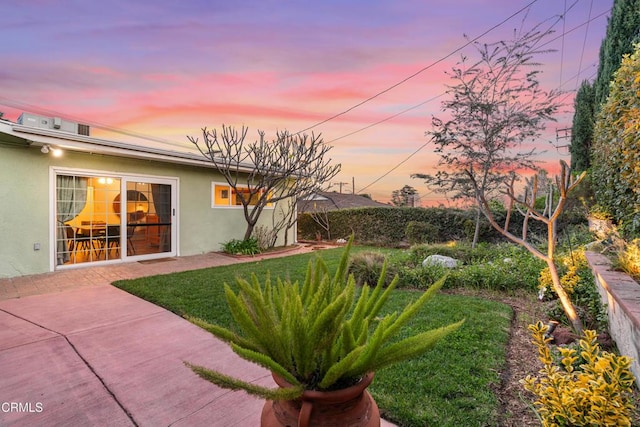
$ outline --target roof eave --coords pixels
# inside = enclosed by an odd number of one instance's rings
[[[90,153],[157,161],[210,168],[216,168],[213,162],[200,154],[173,151],[135,145],[121,142],[113,141],[59,131],[37,128],[10,123],[10,132],[2,131],[10,135],[24,139],[30,145],[38,146],[47,145],[52,145],[65,150]],[[253,168],[249,165],[239,165],[238,169],[242,172],[250,172]]]

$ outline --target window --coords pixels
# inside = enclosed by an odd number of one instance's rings
[[[213,199],[212,207],[242,207],[241,198],[243,196],[245,200],[250,197],[248,187],[238,187],[235,189],[228,184],[216,183],[212,183],[213,194],[212,201]],[[260,194],[255,194],[251,196],[249,205],[253,205],[257,204],[260,198]],[[272,203],[267,203],[266,207],[272,207]]]

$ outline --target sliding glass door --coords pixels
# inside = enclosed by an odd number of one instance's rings
[[[55,172],[55,232],[54,263],[55,267],[135,258],[141,260],[177,255],[176,235],[176,205],[177,183],[175,179],[148,177],[102,175],[76,172],[65,172]]]
[[[175,255],[176,251],[175,214],[175,185],[165,180],[154,180],[138,178],[127,178],[125,182],[126,188],[126,215],[125,215],[127,234],[126,238],[127,256],[137,256],[155,254]]]

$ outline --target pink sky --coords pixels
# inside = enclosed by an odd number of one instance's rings
[[[408,160],[409,155],[426,143],[432,115],[440,116],[440,98],[424,103],[445,92],[446,74],[462,54],[474,55],[470,47],[435,64],[465,44],[464,34],[476,38],[523,8],[530,6],[480,39],[488,43],[507,38],[515,28],[554,25],[555,32],[546,48],[557,50],[537,58],[543,64],[541,81],[547,90],[560,88],[567,91],[566,108],[548,128],[548,134],[534,144],[546,153],[540,156],[544,167],[554,172],[559,158],[569,160],[565,150],[554,147],[556,129],[570,127],[574,93],[582,80],[595,78],[600,46],[613,0],[525,0],[277,1],[273,0],[224,2],[203,0],[161,1],[91,1],[11,0],[3,3],[0,24],[2,63],[0,70],[0,110],[12,121],[23,111],[49,113],[93,125],[92,135],[157,146],[159,138],[168,142],[166,149],[192,148],[185,135],[199,136],[201,127],[247,126],[252,140],[260,129],[274,137],[277,130],[301,131],[346,110],[431,65],[436,64],[397,87],[339,117],[310,129],[332,145],[331,157],[343,167],[335,182],[347,182],[342,191],[363,190],[381,202],[389,201],[392,191],[408,184],[418,189],[424,205],[432,204],[436,198],[421,181],[409,178],[412,173],[431,173],[438,160],[429,144]],[[144,135],[152,139],[135,139],[99,130],[99,125]],[[361,129],[422,103],[420,107],[368,129]],[[406,159],[405,163],[380,180],[383,175]]]

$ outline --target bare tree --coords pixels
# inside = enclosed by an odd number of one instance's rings
[[[328,211],[326,207],[321,208],[312,210],[309,213],[312,219],[323,229],[324,229],[327,235],[327,239],[331,241],[330,223]]]
[[[475,178],[470,176],[470,180],[476,185],[479,205],[483,213],[495,229],[510,240],[522,246],[535,256],[546,262],[551,274],[554,290],[558,296],[565,312],[575,331],[581,335],[583,327],[570,298],[562,286],[557,267],[554,260],[557,239],[556,230],[556,222],[563,211],[569,194],[582,180],[586,174],[586,171],[574,179],[571,175],[571,171],[566,162],[561,161],[561,174],[556,178],[555,187],[559,195],[555,207],[553,193],[549,192],[545,200],[545,208],[541,211],[535,208],[535,204],[538,185],[538,179],[537,175],[527,182],[527,190],[522,198],[517,197],[514,189],[515,173],[507,184],[505,193],[509,198],[509,202],[505,224],[501,225],[497,223],[489,207],[489,202],[479,184],[475,184]],[[545,254],[527,240],[526,229],[523,229],[523,234],[520,238],[508,231],[509,219],[513,210],[514,204],[519,206],[525,213],[525,218],[531,218],[547,224],[547,249]]]
[[[252,142],[245,142],[248,130],[245,126],[239,131],[223,125],[221,133],[214,130],[202,129],[202,144],[197,137],[187,137],[207,159],[211,161],[236,193],[236,197],[242,205],[247,226],[244,237],[245,240],[251,237],[254,228],[265,207],[289,199],[293,199],[310,193],[338,174],[341,164],[333,165],[327,155],[332,147],[324,144],[320,135],[293,135],[285,131],[278,132],[274,140],[266,141],[264,131],[259,131],[259,140]]]
[[[399,207],[403,207],[407,206],[414,207],[415,205],[415,201],[418,191],[413,187],[409,185],[404,185],[400,190],[393,190],[391,203],[395,206]]]
[[[561,105],[557,101],[559,93],[554,91],[546,92],[539,88],[537,65],[533,57],[544,52],[538,47],[550,31],[540,31],[535,28],[525,33],[514,32],[513,40],[489,44],[474,43],[480,58],[477,62],[470,64],[466,56],[447,74],[454,82],[448,89],[449,99],[442,102],[442,110],[450,116],[447,120],[432,118],[432,132],[427,132],[436,146],[435,152],[440,155],[437,174],[413,174],[412,178],[423,178],[429,187],[440,193],[453,194],[453,199],[479,200],[477,192],[481,191],[484,197],[489,197],[507,181],[512,171],[535,168],[534,160],[535,150],[522,150],[523,143],[539,138],[547,120],[553,120],[553,115]],[[473,242],[474,247],[478,240],[481,214],[479,206]]]

